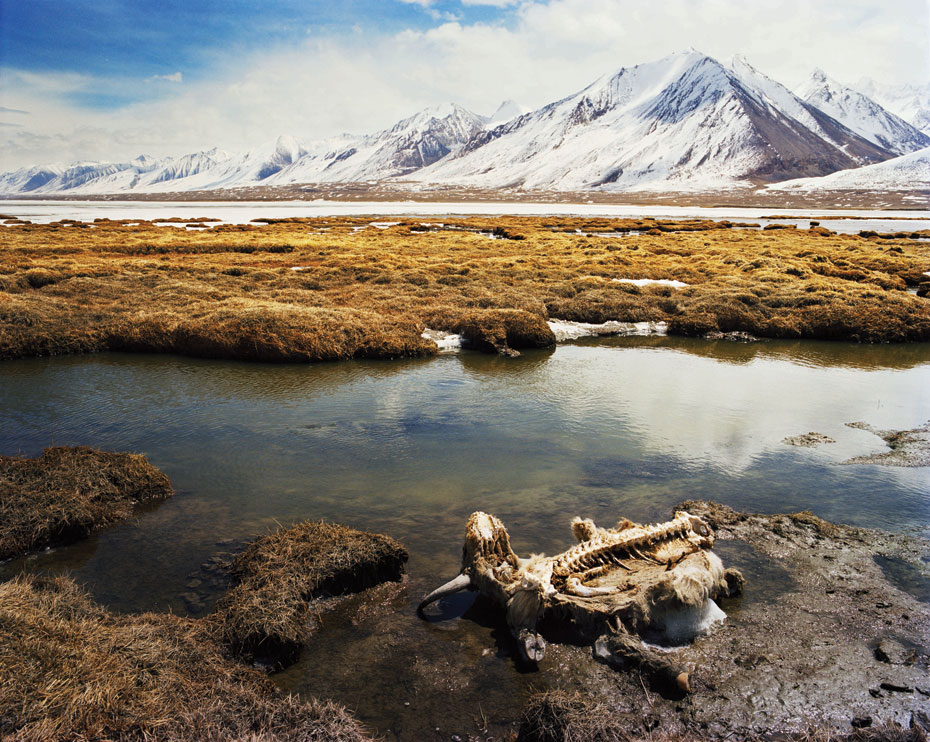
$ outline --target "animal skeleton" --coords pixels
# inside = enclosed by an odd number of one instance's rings
[[[508,532],[498,517],[475,511],[467,522],[461,575],[426,596],[417,609],[422,617],[424,607],[439,599],[465,589],[477,590],[505,608],[508,625],[524,661],[537,662],[543,658],[546,646],[539,625],[549,623],[570,628],[590,641],[607,631],[628,635],[652,631],[692,639],[699,617],[722,613],[710,600],[740,593],[743,579],[738,571],[724,568],[718,556],[710,550],[715,539],[705,520],[679,511],[671,521],[645,526],[624,519],[613,529],[598,528],[592,520],[573,519],[571,528],[580,543],[553,557],[535,555],[523,560],[512,551]],[[687,674],[673,674],[679,687],[687,691]],[[682,636],[681,626],[691,629],[690,636]],[[600,640],[597,651],[602,652],[606,642]]]

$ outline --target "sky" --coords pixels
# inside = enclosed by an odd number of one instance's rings
[[[0,0],[0,171],[29,165],[181,154],[214,147],[241,152],[288,134],[306,140],[377,131],[426,107],[452,101],[489,116],[505,98],[533,108],[574,93],[603,74],[693,47],[722,61],[739,54],[764,73],[791,87],[799,86],[816,67],[847,85],[867,76],[883,83],[930,83],[930,0],[448,0]]]

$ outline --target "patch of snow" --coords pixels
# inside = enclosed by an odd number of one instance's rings
[[[400,222],[395,221],[393,222],[370,222],[369,225],[379,229],[386,229],[393,226],[400,224]]]
[[[578,339],[584,337],[609,336],[615,335],[628,336],[666,335],[667,331],[667,322],[630,322],[610,321],[598,324],[594,323],[575,322],[563,320],[549,320],[548,324],[558,342],[564,342]]]
[[[440,353],[457,352],[462,348],[465,342],[462,335],[426,328],[421,335],[424,339],[431,340],[436,343]]]
[[[793,191],[858,190],[876,189],[881,191],[894,190],[914,191],[930,191],[930,146],[917,151],[878,163],[854,169],[843,170],[818,178],[804,178],[780,182],[767,186],[768,191]]]
[[[653,279],[643,278],[639,279],[621,278],[613,278],[612,282],[633,284],[637,286],[654,285],[663,285],[675,288],[681,288],[689,286],[687,283],[671,279]]]

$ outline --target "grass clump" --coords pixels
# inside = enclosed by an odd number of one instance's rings
[[[257,539],[233,560],[231,571],[235,584],[219,602],[216,615],[224,640],[237,655],[279,667],[295,662],[301,646],[313,632],[312,603],[315,599],[359,591],[387,581],[401,579],[409,554],[401,544],[387,536],[362,532],[341,525],[318,522],[303,522]]]
[[[0,456],[0,559],[7,559],[44,546],[70,542],[84,537],[96,529],[127,518],[138,503],[163,499],[173,494],[169,479],[141,455],[104,452],[85,447],[48,447],[39,458]]]
[[[523,711],[517,742],[627,742],[634,739],[642,739],[642,736],[633,736],[625,730],[620,718],[607,706],[596,702],[579,693],[571,693],[559,690],[552,690],[532,696]]]
[[[48,742],[53,740],[179,742],[192,740],[269,742],[298,741],[361,742],[370,738],[341,706],[317,701],[304,702],[281,694],[263,674],[232,661],[215,640],[208,622],[165,614],[115,615],[92,601],[70,579],[20,576],[0,585],[0,738],[20,742]]]

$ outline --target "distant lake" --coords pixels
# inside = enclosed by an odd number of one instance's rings
[[[264,217],[401,216],[447,217],[464,216],[586,216],[590,217],[682,219],[691,218],[757,222],[764,226],[770,221],[762,218],[769,215],[797,216],[801,219],[777,219],[777,223],[793,223],[807,229],[810,217],[835,217],[822,225],[836,232],[853,233],[863,230],[890,232],[930,229],[930,211],[897,211],[817,209],[788,209],[728,207],[692,207],[627,205],[506,202],[493,203],[385,202],[290,201],[286,202],[231,202],[67,201],[0,200],[0,213],[40,223],[68,219],[92,221],[96,218],[152,220],[173,217],[192,218],[203,217],[214,218],[226,223],[244,223]],[[867,217],[867,219],[842,219],[843,216]],[[905,222],[890,217],[904,217]]]

